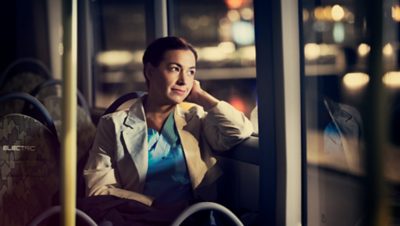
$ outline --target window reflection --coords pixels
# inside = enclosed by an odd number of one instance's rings
[[[325,0],[321,1],[305,0],[302,8],[305,70],[305,108],[306,120],[308,200],[308,219],[309,225],[364,225],[365,211],[363,204],[363,196],[365,189],[363,182],[365,174],[365,150],[364,129],[368,122],[362,119],[366,94],[366,88],[371,79],[368,73],[368,59],[371,49],[367,42],[367,27],[364,5],[363,1],[335,1]],[[384,1],[384,8],[383,41],[382,54],[385,73],[382,77],[382,83],[389,96],[387,128],[387,149],[382,151],[384,166],[384,176],[391,189],[389,193],[390,207],[393,211],[391,225],[398,225],[400,221],[399,209],[400,161],[400,145],[398,133],[400,117],[399,104],[400,100],[399,51],[399,40],[398,33],[400,13],[398,3],[390,1]]]

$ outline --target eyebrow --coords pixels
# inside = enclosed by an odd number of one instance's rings
[[[180,64],[175,62],[171,62],[167,64],[169,65],[174,64],[180,67],[181,68],[183,68],[183,65]],[[190,69],[196,69],[196,66],[192,66],[190,67],[188,68]]]

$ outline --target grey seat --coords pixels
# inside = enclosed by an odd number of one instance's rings
[[[58,206],[53,206],[43,212],[37,216],[30,222],[28,226],[35,226],[39,225],[52,217],[53,215],[58,214],[62,211],[61,206],[57,205]],[[92,226],[97,226],[96,222],[89,216],[85,213],[82,211],[78,209],[76,209],[76,215],[82,220],[85,225]]]
[[[29,92],[32,96],[36,97],[38,100],[43,102],[43,98],[44,99],[49,96],[61,96],[61,90],[62,82],[61,80],[53,79],[48,79],[38,85]],[[81,108],[83,108],[87,114],[91,114],[90,113],[89,107],[82,93],[78,90],[77,93],[78,103]]]
[[[36,59],[32,58],[21,58],[10,64],[0,76],[0,93],[4,94],[12,92],[29,92],[35,87],[39,84],[51,78],[51,74],[48,68],[40,61]],[[21,112],[23,106],[23,102],[18,100],[13,100],[15,101],[10,101],[0,109],[0,115],[15,112]]]
[[[78,175],[81,175],[86,159],[86,157],[94,139],[96,128],[90,117],[90,113],[88,105],[85,99],[78,89],[77,96],[78,100],[77,115],[77,152],[78,168],[77,166]],[[36,96],[43,104],[46,107],[54,122],[55,126],[58,136],[62,135],[61,134],[62,124],[62,101],[61,92],[57,92],[57,95],[53,95],[51,91],[57,91],[56,88],[60,88],[63,82],[59,80],[50,79],[45,81],[37,86],[31,91],[31,95]],[[77,187],[77,197],[83,197],[85,192],[84,188],[84,181],[82,177],[78,176]],[[27,111],[27,106],[25,106],[23,111]]]
[[[119,97],[107,108],[103,114],[104,115],[114,112],[122,105],[128,101],[142,96],[145,95],[145,92],[139,91],[135,92],[131,92],[123,95]]]
[[[40,102],[28,94],[24,93],[13,93],[0,96],[0,102],[3,103],[7,101],[18,99],[29,102],[40,112],[42,117],[34,118],[30,116],[19,113],[11,113],[0,117],[0,145],[1,149],[0,156],[0,225],[14,225],[12,226],[26,225],[32,218],[48,208],[53,204],[53,197],[59,189],[59,157],[59,143],[56,134],[54,125],[49,114]]]

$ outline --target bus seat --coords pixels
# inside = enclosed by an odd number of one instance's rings
[[[57,87],[61,87],[63,81],[54,79],[48,79],[40,84],[30,91],[30,94],[40,100],[47,109],[52,117],[54,122],[58,136],[59,138],[61,134],[62,108],[61,110],[62,101],[61,92],[58,92]],[[77,96],[79,105],[77,109],[77,113],[78,143],[78,160],[82,158],[89,149],[94,138],[96,128],[92,122],[90,116],[90,111],[87,102],[84,97],[82,93],[78,89]],[[29,105],[25,105],[23,112],[30,112]]]
[[[45,81],[36,86],[36,87],[29,92],[31,95],[42,101],[48,96],[61,96],[61,89],[57,89],[57,88],[61,88],[62,84],[62,80],[51,79],[49,79]],[[78,99],[78,103],[80,107],[84,109],[87,114],[90,114],[90,112],[88,104],[82,93],[78,90],[77,91]]]
[[[77,197],[84,197],[85,193],[84,179],[81,175],[91,146],[94,140],[95,135],[96,131],[96,127],[92,121],[90,116],[80,105],[77,108],[77,174],[78,172],[77,181]],[[58,135],[61,135],[62,123],[62,97],[58,96],[49,96],[43,99],[43,103],[48,110],[54,121],[56,129]]]
[[[113,102],[111,104],[105,111],[103,114],[104,115],[114,112],[119,109],[120,105],[121,106],[128,101],[133,99],[138,98],[146,94],[146,92],[138,91],[136,92],[131,92],[123,95],[119,97]]]
[[[78,151],[77,156],[78,161],[84,156],[89,149],[94,139],[96,128],[92,122],[89,114],[79,105],[77,108],[77,131],[78,135],[77,140]],[[48,96],[42,100],[44,105],[53,119],[56,129],[58,135],[61,136],[62,116],[62,97],[58,96]]]
[[[171,225],[172,226],[179,226],[189,217],[195,213],[204,210],[208,210],[217,211],[222,213],[231,220],[232,224],[236,226],[242,226],[244,225],[236,215],[227,208],[220,204],[213,202],[199,202],[192,205],[187,208],[179,215],[178,216]],[[209,224],[212,225],[216,225],[214,224]]]
[[[40,61],[36,59],[30,58],[21,58],[10,64],[0,76],[0,93],[19,92],[28,92],[34,88],[35,86],[52,77],[50,72],[46,66]],[[8,113],[16,112],[20,112],[23,106],[22,102],[17,100],[15,101],[10,101],[0,109],[0,115],[4,115]]]
[[[45,210],[53,204],[53,198],[59,189],[59,144],[55,132],[54,125],[51,120],[50,116],[43,106],[35,99],[31,96],[25,93],[12,93],[0,97],[0,102],[16,99],[22,99],[30,102],[42,113],[45,120],[41,121],[32,117],[18,113],[13,113],[0,117],[0,194],[0,225],[6,225],[21,226],[26,225],[28,221],[41,212]]]
[[[53,206],[41,213],[37,216],[30,222],[28,226],[36,226],[40,225],[44,222],[48,221],[52,223],[52,224],[59,223],[59,218],[55,218],[54,217],[54,215],[58,214],[62,211],[61,206],[57,205],[58,206]],[[77,221],[77,225],[98,226],[97,224],[92,218],[82,211],[78,209],[76,209],[76,216],[78,216]],[[105,225],[106,224],[101,224],[99,226]],[[56,220],[58,222],[54,222],[54,219]]]

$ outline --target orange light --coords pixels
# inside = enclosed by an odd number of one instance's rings
[[[228,8],[232,9],[236,9],[241,7],[243,5],[244,1],[245,0],[225,0],[225,2],[228,7]]]
[[[247,112],[247,108],[245,104],[241,98],[237,97],[236,98],[235,96],[230,98],[229,103],[238,110],[244,113]]]

